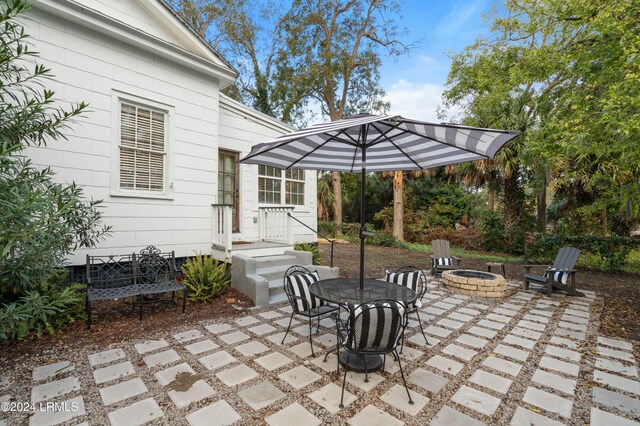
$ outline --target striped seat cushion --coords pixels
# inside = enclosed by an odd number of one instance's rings
[[[432,259],[433,263],[433,267],[440,266],[449,266],[453,265],[453,260],[450,256],[446,258],[434,258]]]
[[[544,275],[547,279],[550,275],[552,279],[553,280],[562,284],[567,284],[568,279],[570,274],[569,272],[555,271],[546,271]]]
[[[299,311],[305,311],[311,309],[316,308],[325,304],[322,300],[316,297],[312,296],[309,287],[311,284],[320,280],[319,273],[316,271],[310,274],[296,274],[287,276],[287,280],[294,295],[300,297],[295,299],[296,304]]]
[[[385,269],[385,281],[408,287],[414,291],[414,292],[418,293],[418,288],[420,277],[420,272],[418,271],[398,273],[393,273]],[[421,307],[422,305],[421,300],[417,300],[412,304],[411,308],[416,307]]]
[[[405,309],[402,303],[393,301],[377,301],[373,302],[369,302],[358,305],[349,305],[350,313],[350,331],[347,345],[354,349],[364,351],[376,351],[388,349],[392,350],[397,344],[402,335],[401,330],[406,326],[403,322],[406,317],[404,315]]]

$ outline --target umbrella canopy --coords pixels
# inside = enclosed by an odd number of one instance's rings
[[[400,116],[362,114],[357,116],[327,123],[314,125],[254,146],[241,163],[271,166],[283,169],[302,169],[353,172],[362,172],[360,247],[360,280],[362,285],[364,278],[364,240],[366,235],[364,225],[365,193],[365,172],[412,170],[421,170],[469,161],[492,158],[503,145],[518,136],[520,132],[478,128],[452,124],[437,124],[407,119]]]

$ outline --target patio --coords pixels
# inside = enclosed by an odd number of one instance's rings
[[[332,322],[324,321],[316,339],[318,348],[315,358],[311,358],[306,325],[300,322],[283,345],[279,345],[288,322],[289,306],[251,309],[238,319],[202,322],[200,326],[172,330],[167,333],[129,338],[116,345],[88,347],[84,351],[56,350],[54,360],[45,348],[23,364],[3,368],[0,381],[0,401],[31,402],[49,410],[34,413],[3,412],[0,424],[26,424],[28,417],[30,425],[75,424],[178,424],[205,425],[230,423],[284,425],[354,424],[467,425],[484,424],[634,424],[640,417],[640,385],[632,343],[604,338],[596,333],[604,301],[590,291],[587,298],[572,298],[556,294],[550,299],[537,293],[514,290],[521,283],[509,282],[514,294],[502,300],[475,299],[445,291],[439,280],[431,280],[422,308],[431,347],[426,347],[414,320],[409,323],[408,342],[402,357],[415,405],[408,405],[396,363],[388,357],[385,372],[371,374],[369,383],[363,383],[364,374],[348,376],[344,410],[338,408],[342,375],[335,375],[336,357],[323,364],[321,351],[335,344]],[[65,401],[68,411],[58,410]],[[56,414],[52,403],[58,403]]]

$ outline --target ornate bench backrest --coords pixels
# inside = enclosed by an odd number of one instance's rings
[[[139,284],[150,284],[171,281],[176,279],[177,275],[177,270],[175,264],[175,255],[173,251],[164,253],[154,246],[150,245],[141,251],[139,255],[134,255],[136,277]]]
[[[133,255],[119,255],[91,256],[87,255],[87,264],[86,262],[87,281],[90,287],[103,289],[129,286],[134,284],[134,276]]]

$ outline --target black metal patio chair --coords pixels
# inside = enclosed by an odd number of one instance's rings
[[[285,272],[283,279],[284,289],[292,309],[289,324],[282,340],[283,345],[290,329],[294,314],[307,319],[309,326],[309,341],[311,348],[312,356],[315,356],[312,340],[312,320],[317,319],[318,324],[316,332],[318,332],[321,319],[334,314],[339,311],[337,307],[329,305],[324,301],[311,295],[308,287],[313,283],[319,281],[320,278],[317,272],[311,273],[307,268],[298,265],[294,265]]]

